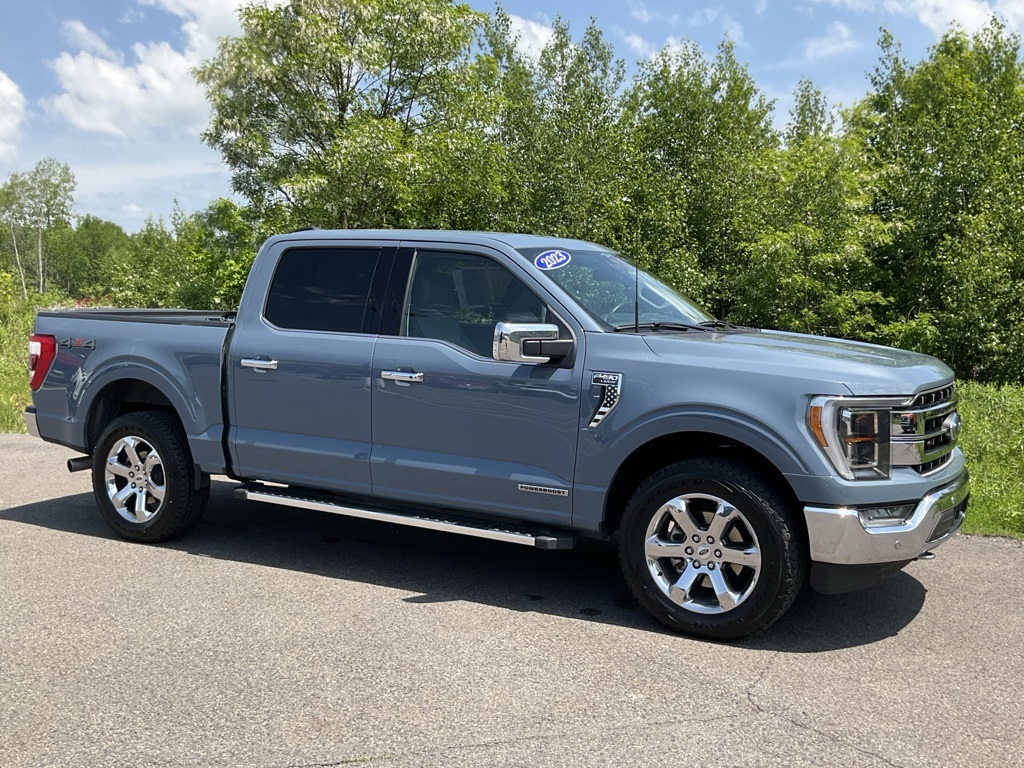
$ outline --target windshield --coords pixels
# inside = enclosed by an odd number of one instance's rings
[[[518,250],[578,302],[585,310],[607,330],[633,323],[635,318],[635,303],[638,298],[639,324],[677,323],[692,324],[710,321],[714,319],[676,291],[642,270],[637,274],[634,265],[613,251],[595,250],[557,250],[541,248],[524,248]]]

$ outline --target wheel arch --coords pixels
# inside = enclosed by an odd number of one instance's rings
[[[614,474],[605,498],[602,522],[603,533],[610,534],[618,531],[627,502],[643,481],[662,468],[688,458],[725,458],[732,459],[752,469],[796,511],[799,504],[795,491],[781,470],[763,453],[743,440],[717,433],[702,431],[681,431],[660,435],[636,447],[619,466]],[[793,516],[803,525],[802,514]]]
[[[173,413],[185,429],[192,420],[190,411],[168,382],[159,379],[154,383],[155,375],[131,375],[115,378],[102,383],[84,406],[87,414],[84,423],[84,440],[91,451],[105,428],[115,419],[127,413],[148,410],[159,410]]]

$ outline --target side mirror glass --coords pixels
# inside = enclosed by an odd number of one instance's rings
[[[552,355],[544,353],[543,342],[558,342],[559,328],[552,324],[499,322],[495,325],[492,356],[495,360],[522,363],[548,363]],[[526,349],[532,346],[536,349]]]

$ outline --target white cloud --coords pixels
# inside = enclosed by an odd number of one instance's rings
[[[823,37],[811,38],[804,41],[803,46],[806,60],[814,60],[839,55],[859,48],[861,44],[855,39],[850,29],[843,22],[834,21],[827,25],[826,33]]]
[[[722,27],[723,33],[729,37],[737,46],[741,48],[746,47],[746,43],[743,26],[726,13],[722,18]]]
[[[19,87],[6,73],[0,71],[0,161],[12,161],[17,158],[22,121],[24,120],[26,100]]]
[[[80,51],[90,53],[105,59],[114,60],[120,58],[107,44],[99,34],[88,29],[83,22],[76,20],[68,20],[63,23],[61,30],[64,39],[70,46],[79,48]]]
[[[651,13],[643,3],[637,2],[630,2],[630,13],[631,17],[639,21],[643,24],[647,24],[655,19],[655,15]]]
[[[653,22],[663,22],[675,26],[678,22],[679,18],[679,14],[667,14],[655,12],[648,9],[644,3],[637,0],[630,0],[629,4],[631,17],[643,24],[649,24]]]
[[[759,16],[763,14],[766,9],[768,4],[767,0],[755,0],[754,7],[754,13]]]
[[[713,23],[721,14],[721,8],[709,6],[699,9],[692,13],[687,22],[692,26],[700,26]]]
[[[510,14],[509,18],[511,35],[517,39],[516,47],[523,54],[536,59],[550,40],[553,34],[552,27],[541,23]]]
[[[1020,0],[813,0],[819,4],[824,4],[856,12],[874,12],[883,11],[893,14],[916,16],[919,21],[937,34],[945,33],[951,23],[956,23],[968,32],[973,32],[988,22],[993,15],[1001,16],[1010,28],[1017,31],[1024,31],[1024,3]]]
[[[718,24],[724,34],[740,48],[746,47],[745,36],[743,26],[719,6],[706,6],[693,12],[688,19],[688,25],[696,27]]]
[[[640,58],[648,58],[656,52],[656,47],[650,42],[637,33],[627,33],[617,29],[616,31],[622,38],[628,48]]]
[[[916,15],[920,22],[937,34],[945,32],[951,22],[955,22],[971,33],[984,25],[1001,6],[1019,6],[1018,2],[997,2],[993,4],[979,0],[908,0],[901,2],[885,0],[885,9],[891,12]]]
[[[138,0],[139,4],[160,8],[178,17],[185,43],[181,51],[167,42],[135,43],[129,56],[113,51],[100,36],[80,22],[70,21],[63,26],[65,37],[78,52],[65,51],[50,63],[63,91],[48,101],[46,105],[78,129],[123,137],[142,128],[151,128],[196,133],[208,121],[209,109],[202,90],[190,73],[190,69],[216,52],[217,37],[238,32],[235,10],[239,0]]]

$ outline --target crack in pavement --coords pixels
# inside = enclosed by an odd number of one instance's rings
[[[780,653],[774,652],[761,670],[756,679],[747,686],[746,691],[747,700],[756,712],[781,720],[795,727],[818,735],[835,744],[852,749],[863,755],[874,758],[881,761],[892,768],[904,768],[901,764],[893,762],[884,756],[815,727],[802,722],[784,713],[771,710],[761,705],[755,698],[754,690],[764,679],[778,657]]]
[[[283,766],[267,766],[267,768],[332,768],[355,764],[366,764],[409,757],[440,756],[454,752],[474,749],[504,746],[526,741],[549,741],[579,735],[577,731],[560,731],[552,733],[532,734],[509,738],[450,745],[437,750],[414,750],[402,753],[342,759],[332,762],[290,763]],[[706,718],[681,718],[614,725],[605,728],[603,732],[612,733],[643,727],[657,727],[698,724],[702,725],[725,721],[735,723],[738,719],[732,715],[722,715]]]

